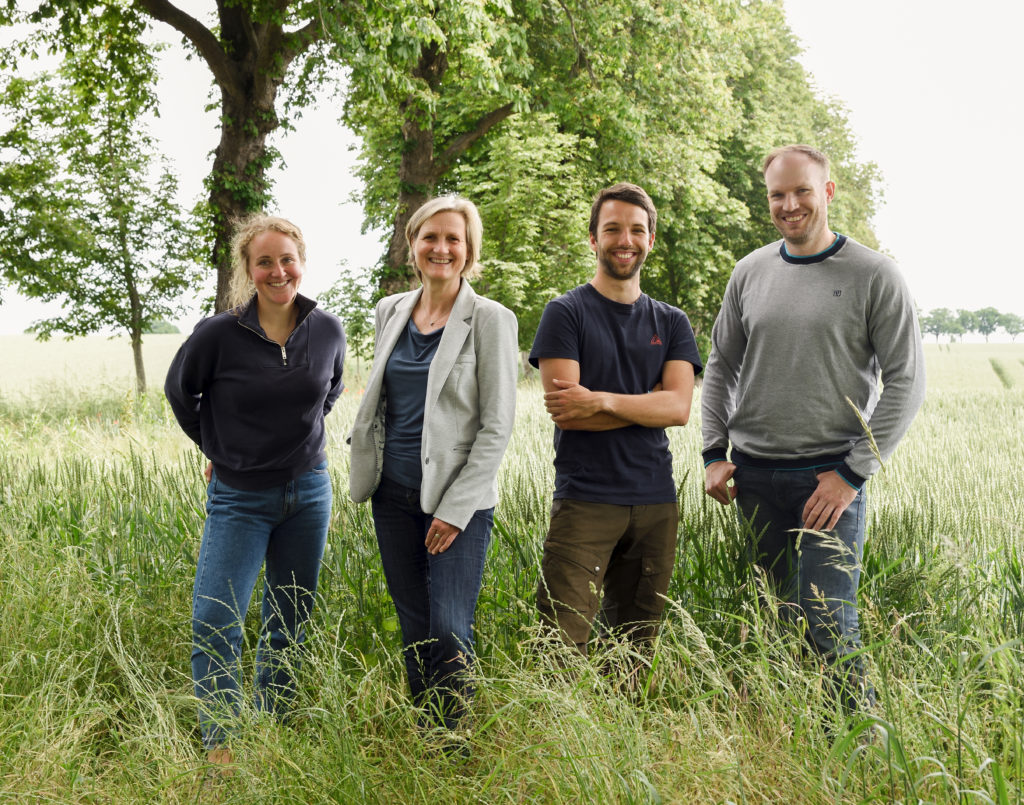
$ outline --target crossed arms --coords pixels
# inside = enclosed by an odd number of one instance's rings
[[[621,394],[591,390],[579,385],[580,367],[578,361],[562,358],[543,358],[539,364],[546,408],[554,423],[563,430],[605,431],[635,425],[656,428],[685,425],[689,419],[694,383],[694,372],[692,363],[682,360],[669,360],[664,363],[661,380],[651,392],[643,394]]]

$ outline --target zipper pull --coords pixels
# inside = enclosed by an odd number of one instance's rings
[[[286,350],[284,345],[280,345],[281,352],[281,356],[283,365],[287,366],[287,357]]]

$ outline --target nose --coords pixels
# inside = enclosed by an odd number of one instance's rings
[[[797,200],[797,196],[791,193],[787,193],[784,197],[783,202],[783,209],[787,210],[791,210],[796,209],[798,205]]]

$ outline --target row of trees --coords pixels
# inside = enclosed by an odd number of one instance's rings
[[[836,228],[876,247],[870,223],[879,192],[876,167],[855,160],[854,141],[841,106],[816,96],[778,0],[340,0],[216,0],[216,21],[204,22],[169,0],[78,0],[74,2],[0,0],[0,22],[28,32],[0,54],[2,116],[14,121],[0,141],[0,277],[24,293],[67,301],[68,315],[41,325],[39,331],[85,332],[105,315],[135,336],[146,322],[170,315],[173,300],[194,283],[195,254],[217,271],[217,310],[225,306],[231,219],[269,205],[268,169],[279,158],[266,141],[317,95],[335,94],[341,121],[360,136],[365,225],[390,232],[379,263],[335,290],[334,299],[344,308],[356,347],[366,336],[366,310],[376,296],[412,287],[402,236],[407,218],[426,197],[458,191],[478,202],[487,234],[482,291],[518,311],[522,346],[529,346],[544,303],[589,275],[593,265],[585,237],[589,200],[599,186],[625,179],[644,185],[659,207],[658,243],[645,268],[644,290],[686,310],[705,344],[731,268],[738,257],[776,236],[767,215],[758,164],[766,150],[782,142],[812,141],[831,153],[839,194],[829,213]],[[206,183],[208,201],[194,211],[174,207],[173,179],[153,156],[144,121],[158,111],[152,46],[145,35],[153,25],[168,25],[209,68],[220,108],[220,139]],[[23,78],[25,62],[45,50],[63,57],[55,74]],[[114,317],[138,295],[141,307],[129,316]],[[178,245],[167,249],[162,232]]]
[[[949,336],[952,341],[967,334],[976,333],[984,336],[986,341],[1000,328],[1015,341],[1016,337],[1024,331],[1024,317],[1013,313],[1003,313],[993,307],[987,307],[974,311],[959,309],[955,311],[948,308],[936,308],[920,317],[920,325],[923,333],[934,335],[937,342],[941,336]]]

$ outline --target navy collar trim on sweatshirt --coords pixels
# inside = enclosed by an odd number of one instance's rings
[[[243,306],[236,307],[231,312],[237,316],[241,325],[265,337],[265,333],[259,323],[257,297],[255,293],[252,298]],[[317,306],[317,302],[300,294],[296,294],[295,303],[298,310],[298,314],[295,325],[296,330],[301,324]]]
[[[779,248],[780,255],[785,262],[795,265],[808,265],[822,262],[835,254],[841,249],[848,239],[845,235],[836,233],[836,238],[832,244],[826,249],[813,255],[799,256],[789,254],[786,248],[785,241],[781,241]]]

